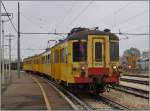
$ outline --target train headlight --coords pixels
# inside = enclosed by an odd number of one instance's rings
[[[131,69],[131,65],[129,65],[128,68]]]
[[[81,69],[81,76],[85,76],[86,74],[85,70],[85,66],[82,66]]]
[[[85,67],[83,66],[80,68],[83,70],[85,70]]]
[[[117,69],[117,66],[115,65],[111,68],[116,69]]]

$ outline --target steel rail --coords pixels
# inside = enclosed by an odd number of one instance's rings
[[[147,91],[142,90],[138,89],[125,86],[120,85],[116,85],[109,88],[114,89],[119,91],[123,91],[123,92],[131,94],[136,96],[139,97],[146,99],[149,99],[149,92]]]
[[[149,85],[149,81],[139,80],[132,79],[124,78],[120,78],[120,81],[123,81],[128,82],[141,84],[145,85]]]
[[[84,102],[82,101],[77,97],[73,94],[67,90],[63,88],[58,86],[56,83],[49,80],[48,81],[49,83],[54,85],[55,86],[60,90],[64,92],[64,93],[68,95],[84,108],[84,110],[96,110]],[[118,109],[120,109],[123,110],[121,109],[125,110],[123,109],[127,110],[131,109],[114,101],[110,99],[100,95],[99,95],[94,97],[97,97],[95,99],[99,101],[102,101],[108,104],[112,107]]]
[[[109,105],[115,109],[124,110],[130,110],[130,108],[117,102],[110,99],[109,98],[102,95],[96,95],[92,96],[98,101],[101,101]]]
[[[145,78],[149,78],[149,76],[144,75],[140,75],[128,74],[123,74],[123,76],[127,76],[136,77]]]
[[[29,73],[32,75],[37,76],[41,79],[48,83],[55,91],[59,93],[59,95],[63,97],[69,104],[73,109],[74,110],[78,110],[78,109],[73,103],[67,96],[64,95],[66,94],[64,94],[55,86],[44,78],[43,79],[43,75],[39,75],[34,73]]]
[[[81,100],[73,94],[67,90],[62,87],[61,87],[53,81],[50,80],[45,78],[44,76],[43,79],[45,80],[50,84],[51,84],[61,92],[66,96],[69,98],[74,99],[72,100],[77,101],[75,102],[83,108],[82,110],[89,110],[87,111],[91,110],[94,110],[94,108],[92,108],[87,104]]]

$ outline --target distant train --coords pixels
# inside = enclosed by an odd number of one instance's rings
[[[79,90],[90,91],[98,93],[106,91],[107,86],[110,85],[117,84],[119,81],[119,75],[120,77],[119,69],[118,64],[119,66],[119,38],[108,29],[101,31],[97,29],[92,29],[84,28],[78,27],[80,28],[73,28],[69,34],[68,34],[67,38],[61,41],[54,46],[48,49],[44,52],[38,55],[26,58],[23,61],[23,70],[27,72],[29,72],[46,75],[50,77],[54,80],[61,84],[62,84],[71,89],[75,89]]]
[[[17,70],[17,62],[12,62],[11,65],[11,69],[13,70]],[[23,62],[20,62],[20,68],[22,71],[23,63]]]

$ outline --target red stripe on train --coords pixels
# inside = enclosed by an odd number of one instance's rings
[[[89,76],[92,75],[90,76],[95,75],[104,75],[109,73],[109,68],[88,68],[88,74]]]

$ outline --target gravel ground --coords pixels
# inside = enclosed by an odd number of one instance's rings
[[[133,75],[139,75],[148,76],[149,78],[149,72],[145,72],[135,73],[129,72],[126,72],[122,73],[122,75],[126,74]]]
[[[92,108],[96,110],[107,109],[112,109],[110,106],[100,101],[95,100],[90,94],[77,94],[77,97],[80,99]]]
[[[141,84],[137,84],[123,81],[120,81],[119,84],[125,86],[127,86],[133,88],[141,89],[145,91],[149,91],[149,86]]]
[[[111,89],[110,92],[106,92],[102,94],[102,95],[106,96],[115,101],[121,104],[125,105],[130,108],[133,109],[138,109],[142,110],[150,108],[149,107],[149,100],[148,99],[144,99],[139,97],[137,97],[133,95],[129,94],[119,91],[118,91]]]
[[[149,78],[144,78],[138,77],[126,76],[122,76],[121,78],[129,79],[134,80],[135,80],[148,81],[149,81]]]
[[[81,99],[89,105],[93,107],[91,108],[98,109],[96,110],[101,109],[113,109],[111,107],[107,105],[102,102],[94,100],[95,99],[87,98],[83,98]]]

